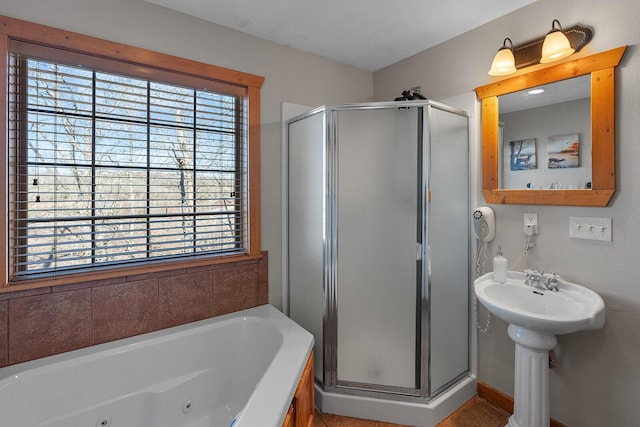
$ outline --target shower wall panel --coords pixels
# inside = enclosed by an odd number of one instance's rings
[[[469,369],[469,221],[469,175],[468,118],[432,107],[429,111],[429,158],[429,185],[431,197],[427,215],[428,222],[429,262],[430,270],[428,299],[430,308],[430,359],[430,394],[436,392]]]
[[[289,124],[288,165],[288,229],[289,316],[314,335],[314,373],[321,380],[324,366],[323,356],[324,284],[324,240],[326,171],[325,160],[324,114],[317,114]]]

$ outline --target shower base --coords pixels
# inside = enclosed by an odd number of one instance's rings
[[[315,399],[316,405],[321,412],[338,415],[422,427],[434,427],[470,399],[477,394],[477,383],[475,377],[467,376],[445,392],[428,402],[412,398],[411,401],[395,400],[402,398],[385,399],[325,391],[317,383],[315,387]]]

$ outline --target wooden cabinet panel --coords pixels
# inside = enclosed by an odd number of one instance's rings
[[[314,385],[313,362],[313,353],[311,353],[305,366],[293,399],[292,405],[283,423],[283,427],[313,427],[315,409],[314,400]]]
[[[289,409],[287,413],[284,421],[282,427],[294,427],[293,420],[294,422],[294,410],[293,405],[290,405]]]
[[[313,353],[309,357],[294,397],[295,427],[312,427],[314,414],[314,391],[313,368]]]

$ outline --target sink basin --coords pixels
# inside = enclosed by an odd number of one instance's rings
[[[474,284],[475,292],[481,304],[498,317],[509,323],[507,331],[509,336],[515,343],[514,408],[513,415],[509,418],[508,427],[549,427],[549,358],[548,353],[557,343],[556,335],[570,333],[583,330],[593,330],[603,328],[605,319],[605,309],[604,302],[598,294],[582,286],[558,278],[558,291],[538,289],[525,284],[526,274],[508,271],[506,284],[493,281],[493,273],[488,273],[476,279]]]
[[[605,309],[604,302],[598,294],[582,286],[558,278],[558,291],[542,290],[523,284],[526,277],[524,273],[509,271],[506,284],[493,281],[493,273],[488,273],[475,280],[475,292],[481,304],[498,317],[510,324],[517,325],[532,330],[549,333],[555,335],[566,334],[582,330],[593,330],[602,328],[605,320]]]

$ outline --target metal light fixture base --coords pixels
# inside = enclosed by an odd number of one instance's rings
[[[516,69],[538,64],[542,55],[542,47],[546,34],[545,36],[514,46],[513,49]],[[571,47],[575,49],[575,53],[579,51],[593,39],[593,29],[579,25],[576,25],[562,30],[569,40]]]

